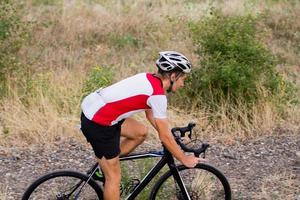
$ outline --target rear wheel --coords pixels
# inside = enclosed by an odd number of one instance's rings
[[[182,165],[178,166],[178,170],[180,175],[187,190],[192,200],[202,199],[213,200],[221,199],[230,200],[231,198],[231,191],[230,186],[225,176],[219,171],[215,168],[209,165],[200,163],[194,167],[196,168],[188,168]],[[184,198],[180,189],[173,177],[170,171],[163,174],[154,186],[151,192],[149,199],[154,200],[166,200],[164,199],[173,200],[183,200]]]
[[[45,175],[41,177],[32,183],[25,192],[21,200],[36,200],[45,199],[58,200],[75,199],[79,200],[83,199],[88,200],[103,199],[102,191],[98,184],[91,178],[88,182],[86,181],[90,178],[86,175],[78,172],[72,171],[68,171],[65,170],[61,171],[56,171]]]

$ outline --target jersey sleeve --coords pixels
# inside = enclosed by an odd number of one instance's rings
[[[153,95],[148,98],[147,104],[151,107],[153,114],[154,118],[158,118],[162,119],[167,118],[167,99],[165,95]]]

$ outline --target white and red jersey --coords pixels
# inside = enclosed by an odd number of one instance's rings
[[[161,80],[152,74],[148,73],[141,73],[125,79],[112,85],[102,89],[99,89],[85,97],[81,105],[82,110],[85,116],[90,120],[102,125],[109,126],[113,125],[137,112],[152,108],[154,118],[167,118],[167,99],[164,92]]]

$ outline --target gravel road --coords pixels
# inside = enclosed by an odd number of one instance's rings
[[[278,134],[254,139],[246,141],[234,142],[234,144],[226,145],[217,142],[207,141],[213,145],[207,154],[208,162],[215,166],[223,172],[229,180],[233,191],[233,199],[283,199],[300,200],[300,133],[288,133]],[[0,199],[6,200],[19,199],[27,186],[36,178],[45,173],[55,169],[75,169],[84,172],[94,163],[94,156],[89,146],[73,139],[62,139],[47,147],[40,145],[20,148],[12,147],[0,147]],[[149,149],[154,148],[146,143],[140,148]]]

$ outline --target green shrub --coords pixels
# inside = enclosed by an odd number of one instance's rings
[[[52,6],[57,5],[62,3],[62,1],[60,0],[32,0],[32,4],[35,6]]]
[[[129,46],[129,47],[133,47],[137,48],[141,46],[142,46],[142,42],[137,38],[131,34],[127,34],[123,35],[113,33],[113,34],[110,35],[110,40],[113,46],[116,46],[118,48],[123,48]]]
[[[83,87],[83,96],[85,96],[92,92],[101,87],[104,87],[110,85],[112,81],[112,73],[109,69],[98,66],[97,66],[93,68],[92,68]]]
[[[28,33],[29,23],[21,20],[22,12],[22,6],[16,2],[11,0],[2,0],[0,3],[0,91],[3,96],[6,86],[6,77],[10,75],[21,67],[17,54],[19,50],[22,46],[28,37]]]
[[[252,105],[256,103],[258,99],[271,97],[277,94],[281,90],[286,88],[287,84],[279,74],[275,71],[276,61],[275,57],[256,39],[256,18],[251,16],[226,16],[214,14],[199,21],[189,24],[193,41],[197,48],[196,53],[201,57],[200,68],[195,68],[187,83],[187,89],[180,94],[187,95],[189,99],[196,107],[205,106],[215,110],[225,103],[235,106],[241,103],[244,105]]]

